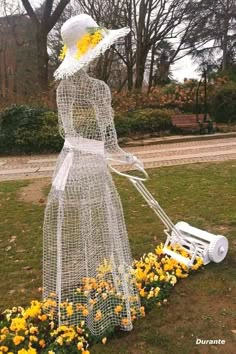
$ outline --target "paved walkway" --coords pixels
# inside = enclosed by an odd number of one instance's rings
[[[166,143],[142,146],[130,147],[126,147],[125,151],[133,153],[144,162],[145,168],[151,168],[163,166],[188,164],[191,163],[206,162],[219,161],[236,160],[236,137],[230,137],[224,138],[209,139],[205,139],[200,141],[191,141]],[[11,180],[35,178],[51,177],[53,172],[58,155],[39,155],[19,157],[0,157],[0,180]]]

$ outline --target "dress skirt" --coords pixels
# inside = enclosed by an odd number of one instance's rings
[[[52,186],[45,211],[44,228],[43,264],[43,294],[45,301],[51,298],[57,313],[59,324],[79,325],[81,321],[85,321],[86,325],[93,335],[100,336],[107,330],[117,326],[124,330],[132,330],[132,320],[139,315],[140,305],[138,292],[132,270],[132,260],[121,202],[110,173],[104,155],[98,151],[84,151],[66,143],[59,157],[54,175]]]

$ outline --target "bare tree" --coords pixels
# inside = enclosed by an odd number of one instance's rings
[[[131,11],[132,7],[132,1],[128,0],[77,0],[77,4],[79,11],[87,13],[95,19],[99,25],[109,28],[114,29],[126,26],[132,27],[132,15]],[[131,34],[115,45],[103,55],[103,57],[98,60],[95,70],[96,72],[96,76],[105,81],[108,81],[112,72],[116,71],[120,71],[120,78],[123,77],[123,72],[122,68],[126,68],[128,74],[120,84],[122,87],[128,78],[129,87],[131,90],[133,79],[132,74],[133,70],[132,43],[132,37]]]
[[[55,25],[52,31],[50,32],[48,36],[48,40],[47,44],[49,53],[49,60],[51,69],[54,70],[58,67],[61,62],[59,58],[61,50],[63,45],[61,35],[61,28],[64,22],[70,18],[74,15],[75,15],[75,10],[71,4],[68,4],[68,5],[63,12],[61,16]]]
[[[38,78],[40,86],[42,90],[48,90],[48,66],[49,58],[47,49],[47,45],[48,35],[55,25],[62,14],[66,6],[69,4],[70,0],[61,0],[56,3],[55,0],[45,0],[43,7],[42,15],[37,15],[37,12],[33,8],[29,0],[21,0],[24,7],[26,11],[32,22],[33,26],[36,36],[37,52],[38,60]]]
[[[220,60],[220,67],[224,70],[228,68],[235,60],[236,46],[236,4],[235,0],[198,0],[192,4],[192,11],[195,12],[196,24],[195,29],[187,36],[186,40],[193,48],[193,56],[201,63],[206,63],[214,65]]]
[[[155,47],[159,42],[178,37],[179,25],[187,19],[187,11],[189,0],[133,0],[134,6],[134,20],[137,38],[136,59],[136,76],[135,89],[141,89],[142,87],[144,77],[146,61],[151,50],[155,51]]]

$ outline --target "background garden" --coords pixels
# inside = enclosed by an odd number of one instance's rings
[[[60,150],[63,142],[58,132],[55,93],[57,85],[53,80],[52,74],[60,62],[59,56],[62,46],[60,35],[60,27],[65,20],[74,15],[83,12],[90,13],[99,24],[108,28],[131,27],[131,32],[127,37],[109,50],[89,68],[90,75],[105,81],[112,88],[113,104],[118,137],[123,141],[132,138],[187,133],[173,126],[172,116],[184,114],[205,114],[205,120],[216,120],[218,132],[235,130],[236,114],[236,65],[235,61],[236,25],[236,6],[234,0],[153,0],[111,1],[97,0],[23,1],[1,0],[2,16],[0,20],[1,27],[0,38],[0,153],[19,153],[56,152]],[[199,73],[199,79],[186,78],[182,84],[175,80],[175,65],[186,57],[191,58]]]
[[[117,133],[120,143],[124,143],[129,139],[136,139],[148,137],[166,136],[177,134],[187,134],[192,131],[184,130],[173,125],[172,117],[181,114],[196,114],[196,92],[198,84],[197,80],[190,79],[181,84],[173,82],[163,87],[153,87],[149,93],[144,92],[113,92],[113,100],[114,116]],[[42,153],[59,152],[63,145],[63,139],[60,135],[58,128],[58,119],[56,111],[48,108],[47,105],[13,105],[5,109],[0,112],[0,153],[4,154],[35,153]],[[232,73],[227,76],[214,75],[208,84],[208,114],[217,124],[217,130],[221,132],[236,131],[236,74]],[[203,112],[203,90],[200,91],[199,113]]]

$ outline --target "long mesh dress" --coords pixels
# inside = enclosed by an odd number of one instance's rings
[[[65,137],[65,143],[58,159],[45,212],[44,229],[43,285],[44,291],[44,299],[53,298],[58,316],[59,324],[65,323],[78,325],[83,319],[90,331],[95,335],[102,335],[107,329],[117,326],[124,330],[132,330],[132,320],[139,315],[140,306],[138,293],[131,269],[132,259],[120,199],[108,169],[107,157],[117,157],[127,163],[127,156],[124,151],[119,148],[114,126],[110,90],[104,82],[91,78],[81,69],[77,74],[67,79],[62,80],[57,90],[57,99],[60,129]]]

